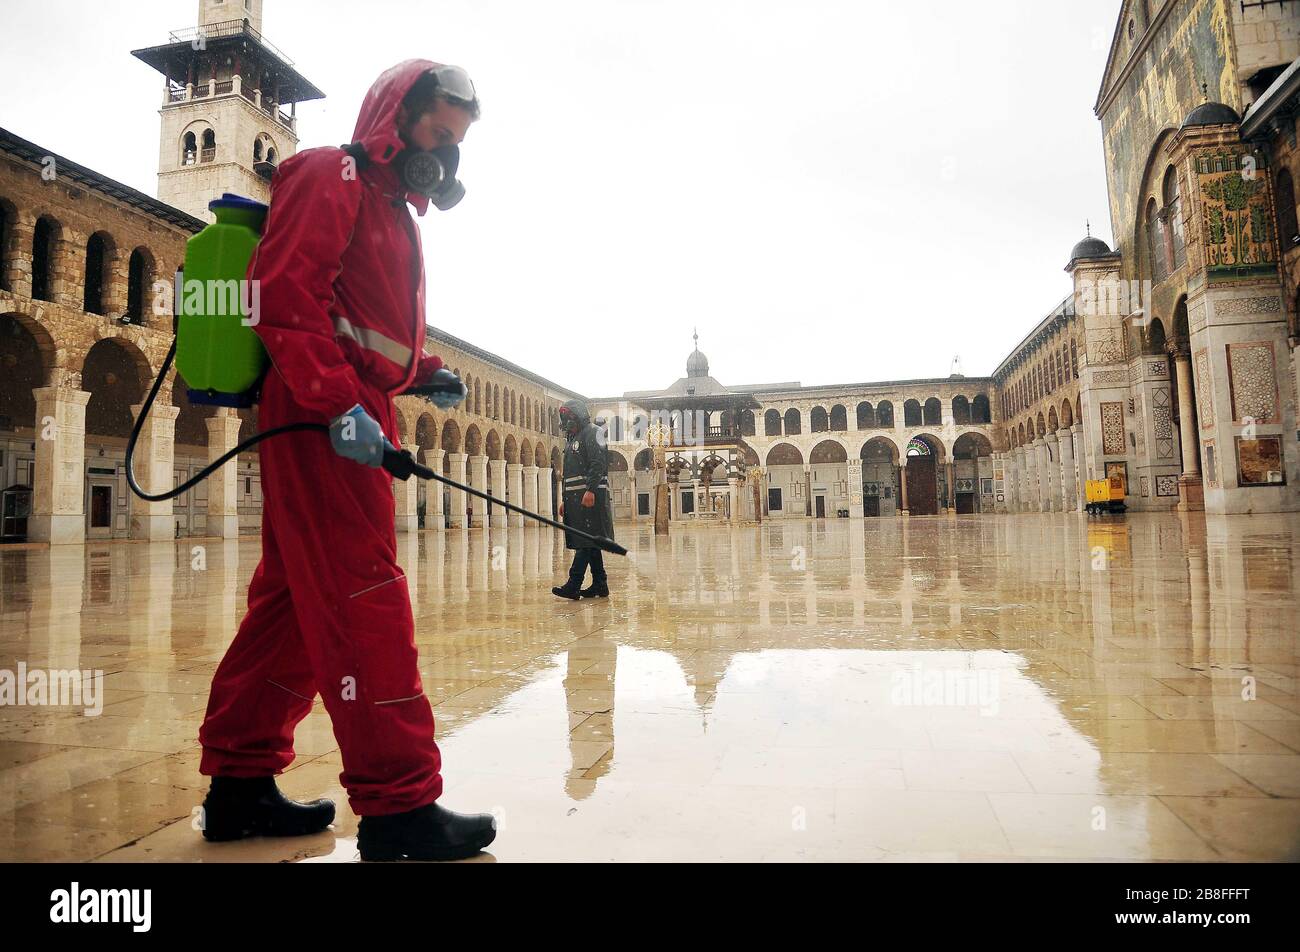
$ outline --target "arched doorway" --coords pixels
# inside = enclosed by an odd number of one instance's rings
[[[910,515],[936,515],[939,511],[939,465],[942,455],[942,445],[935,437],[920,434],[910,440],[906,449],[906,463],[903,475],[903,494],[905,507]]]
[[[862,461],[863,501],[863,515],[871,517],[896,515],[900,510],[899,487],[899,448],[888,438],[882,436],[869,439],[860,449],[859,455]]]
[[[990,501],[992,493],[992,477],[991,444],[984,435],[968,431],[957,439],[953,447],[953,494],[955,511],[959,514],[980,512],[984,502]],[[989,491],[983,493],[983,487],[987,487]]]

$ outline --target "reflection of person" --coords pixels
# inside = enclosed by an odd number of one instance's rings
[[[273,777],[294,761],[293,732],[320,693],[342,753],[341,781],[360,820],[357,841],[362,859],[451,859],[475,854],[496,836],[492,816],[455,814],[437,804],[443,787],[431,708],[422,688],[406,577],[397,563],[392,478],[381,467],[385,436],[397,437],[393,394],[438,377],[456,382],[437,357],[422,357],[425,321],[423,257],[408,202],[422,214],[439,194],[418,191],[412,170],[456,149],[479,110],[472,85],[462,69],[411,59],[383,73],[364,99],[351,147],[310,149],[284,161],[273,179],[270,214],[249,276],[260,283],[262,314],[256,329],[273,364],[261,389],[261,426],[330,421],[329,440],[309,431],[282,435],[259,445],[264,493],[263,554],[249,588],[249,610],[214,677],[201,737],[201,772],[213,778],[204,806],[204,836],[210,840],[310,834],[324,830],[335,818],[330,800],[297,803],[282,796]],[[449,407],[464,395],[431,396]]]
[[[563,461],[563,489],[561,515],[565,525],[591,534],[613,539],[613,525],[608,486],[607,449],[604,436],[592,422],[585,402],[575,399],[565,403],[559,410],[561,426],[567,438]],[[566,584],[551,589],[556,596],[573,599],[584,597],[607,597],[609,593],[601,550],[575,534],[566,531],[566,546],[575,553]],[[593,583],[587,588],[581,587],[589,567]]]

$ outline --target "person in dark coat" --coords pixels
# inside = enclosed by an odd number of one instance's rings
[[[606,437],[591,421],[589,411],[584,401],[575,399],[565,403],[559,410],[561,426],[567,439],[564,453],[561,516],[566,527],[613,539],[613,520],[609,493]],[[566,548],[576,550],[566,584],[552,588],[554,595],[571,599],[583,597],[608,597],[609,591],[601,550],[592,546],[589,541],[566,531]],[[582,586],[588,567],[592,575],[592,584],[586,588]]]

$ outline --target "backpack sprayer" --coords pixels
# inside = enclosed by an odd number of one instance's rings
[[[187,241],[185,262],[179,275],[174,319],[175,337],[134,424],[126,447],[126,477],[131,490],[140,498],[154,503],[173,499],[204,480],[242,452],[271,437],[290,432],[316,431],[328,436],[329,426],[321,423],[293,423],[264,430],[243,441],[172,490],[155,493],[146,492],[137,483],[133,470],[133,455],[144,422],[173,362],[188,386],[187,395],[192,404],[245,408],[255,405],[269,363],[263,344],[250,324],[246,323],[241,294],[204,295],[204,302],[195,312],[183,307],[185,279],[202,282],[202,287],[240,287],[260,238],[269,206],[228,192],[208,205],[217,219]],[[396,478],[406,480],[413,476],[437,481],[544,524],[584,538],[602,550],[625,556],[628,550],[606,537],[594,535],[502,500],[451,479],[417,462],[408,450],[399,450],[386,440],[382,467]],[[427,396],[436,392],[464,394],[464,383],[457,381],[411,388],[405,395]]]

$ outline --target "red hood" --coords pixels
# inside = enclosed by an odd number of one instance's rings
[[[351,141],[363,143],[369,156],[375,163],[388,164],[405,146],[398,133],[397,115],[401,102],[419,77],[426,71],[438,68],[441,64],[421,59],[411,59],[398,64],[382,73],[371,86],[362,103]],[[406,197],[422,217],[430,204],[428,197],[416,192],[408,192]]]

